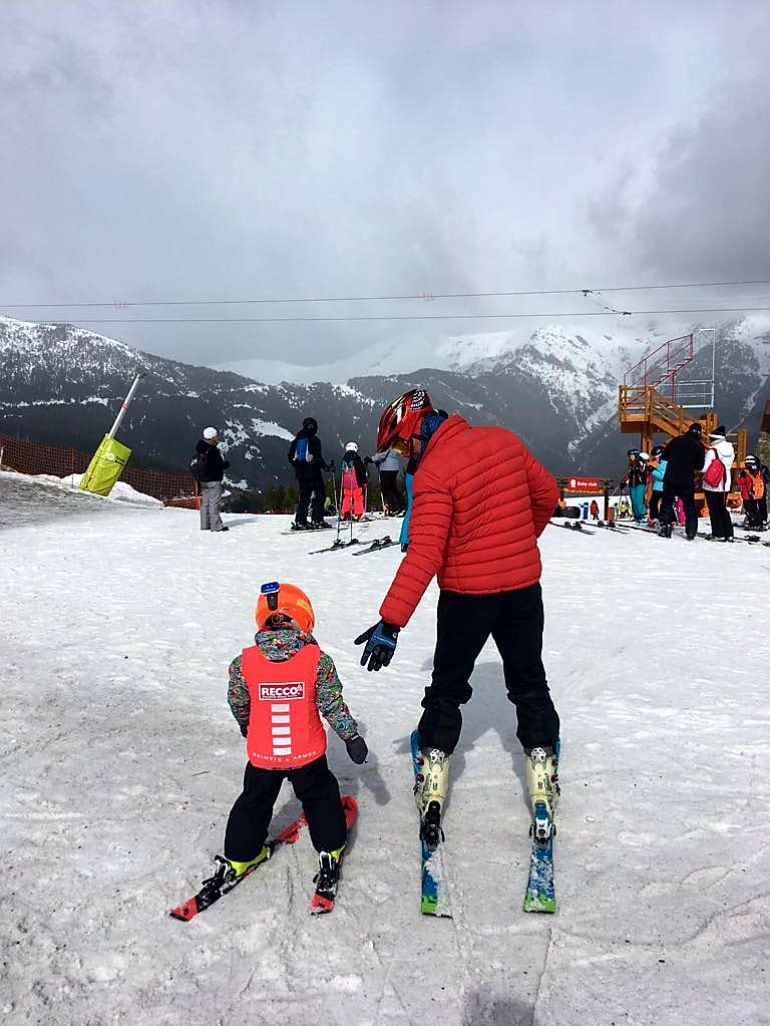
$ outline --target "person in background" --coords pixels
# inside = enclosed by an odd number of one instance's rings
[[[671,537],[675,520],[674,503],[676,497],[681,498],[685,516],[685,532],[688,540],[693,540],[697,534],[698,516],[694,500],[695,484],[695,474],[702,470],[706,453],[701,439],[703,426],[698,422],[693,422],[685,433],[672,440],[664,449],[663,457],[667,462],[660,515],[661,535],[665,537]]]
[[[761,501],[765,496],[765,488],[764,479],[759,462],[754,455],[750,454],[745,457],[744,467],[739,473],[738,478],[745,514],[744,529],[755,531],[762,530],[763,524],[761,517]]]
[[[647,464],[650,456],[646,453],[641,453],[637,448],[632,448],[627,451],[628,461],[628,469],[620,483],[621,487],[628,485],[634,521],[641,524],[647,518],[647,511],[645,503],[645,494],[648,477]]]
[[[303,530],[328,527],[323,518],[325,491],[322,470],[333,470],[334,464],[327,464],[323,458],[321,442],[317,435],[318,427],[317,421],[312,417],[308,417],[303,420],[302,427],[293,440],[288,453],[288,460],[294,469],[299,489],[299,499],[292,530]],[[310,509],[311,522],[306,521]]]
[[[359,519],[364,515],[365,509],[364,491],[367,481],[365,465],[358,453],[358,445],[354,442],[348,442],[341,463],[341,493],[342,497],[340,515],[342,520]]]
[[[726,428],[720,424],[709,436],[710,446],[706,453],[703,469],[703,488],[708,507],[711,524],[711,535],[713,540],[728,542],[733,541],[734,533],[732,519],[726,505],[726,499],[731,486],[731,473],[735,458],[734,446],[726,439]]]
[[[649,469],[652,486],[649,505],[649,526],[656,526],[659,518],[663,489],[663,483],[667,462],[662,458],[664,447],[659,445],[652,449]]]
[[[767,525],[768,518],[767,499],[767,491],[770,484],[770,468],[758,459],[758,465],[763,481],[763,493],[758,502],[758,511],[759,519],[763,530]]]
[[[590,504],[589,511],[590,518],[595,521],[599,521],[600,511],[599,505],[596,499],[592,499]]]
[[[404,481],[407,499],[406,508],[401,528],[399,540],[402,552],[407,552],[409,541],[409,525],[413,494],[413,479],[420,461],[421,451],[414,447],[407,449],[402,442],[397,441],[394,446],[403,455],[407,456],[408,461],[405,473]],[[439,424],[448,418],[447,412],[443,410],[434,411],[432,407],[429,415],[432,419],[426,423],[426,429],[435,430],[434,424]],[[431,403],[428,397],[427,402]]]
[[[196,444],[196,456],[191,465],[191,469],[199,485],[201,501],[200,512],[200,530],[218,533],[225,532],[230,529],[223,524],[220,514],[224,472],[230,465],[229,461],[223,459],[218,447],[219,442],[217,429],[213,427],[204,428],[202,439]]]
[[[405,501],[398,486],[397,480],[401,467],[401,458],[395,450],[387,449],[367,458],[366,462],[374,463],[378,470],[382,496],[386,512],[390,516],[397,516],[405,512]]]

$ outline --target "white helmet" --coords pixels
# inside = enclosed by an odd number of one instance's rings
[[[211,440],[218,437],[218,433],[216,427],[206,427],[203,431],[203,438],[207,440]]]
[[[640,459],[643,461],[647,461],[650,459],[650,455],[646,452],[642,451],[643,452],[639,452],[638,457]]]
[[[351,441],[346,444],[345,451],[352,451],[357,453],[359,448],[357,443]]]

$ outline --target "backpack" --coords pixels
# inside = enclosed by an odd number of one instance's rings
[[[713,489],[718,489],[722,487],[724,483],[726,475],[725,467],[718,454],[716,448],[711,448],[715,455],[714,459],[706,470],[703,476],[703,484]]]
[[[309,442],[307,437],[300,437],[296,439],[294,463],[308,462],[309,463],[313,461],[313,456],[309,449]]]

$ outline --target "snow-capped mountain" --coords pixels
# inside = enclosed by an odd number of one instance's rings
[[[616,476],[623,465],[626,442],[617,432],[617,388],[625,370],[672,333],[651,325],[643,334],[592,332],[562,326],[451,338],[405,353],[400,347],[366,351],[345,364],[349,372],[360,366],[366,372],[335,381],[300,382],[290,365],[272,365],[271,378],[287,369],[283,382],[258,382],[228,371],[193,366],[135,350],[121,342],[74,327],[28,323],[0,317],[0,430],[52,443],[92,449],[108,427],[137,368],[146,374],[120,434],[139,465],[184,469],[203,426],[217,424],[232,464],[232,483],[261,489],[292,477],[286,461],[287,444],[308,413],[318,418],[327,458],[335,457],[346,441],[356,438],[364,451],[372,450],[380,408],[402,390],[419,385],[426,387],[437,406],[461,413],[475,423],[498,423],[514,429],[555,474],[582,473]],[[745,425],[756,432],[762,407],[770,391],[770,318],[756,316],[722,326],[716,351],[717,411],[729,428]],[[693,378],[711,376],[711,347],[700,352],[686,373]]]

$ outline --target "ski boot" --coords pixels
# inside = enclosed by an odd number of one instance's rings
[[[323,851],[319,852],[319,868],[314,880],[316,887],[316,896],[322,901],[333,902],[340,877],[340,865],[345,845],[340,848],[329,852]]]
[[[415,787],[415,798],[421,820],[420,836],[430,851],[436,850],[444,835],[440,824],[443,804],[447,796],[449,775],[449,755],[438,749],[423,749],[420,753],[420,771],[416,778]]]
[[[558,780],[558,744],[554,747],[537,747],[526,752],[526,782],[532,813],[532,833],[534,838],[541,842],[546,842],[555,831],[553,825],[554,814],[560,791]]]
[[[259,865],[270,857],[272,850],[265,844],[261,850],[253,859],[243,862],[228,859],[219,855],[215,856],[215,861],[217,865],[214,875],[208,880],[204,881],[204,885],[211,884],[216,889],[228,890],[238,882],[240,878],[254,870]]]
[[[659,533],[661,537],[670,538],[673,536],[673,524],[662,524],[659,529]]]

